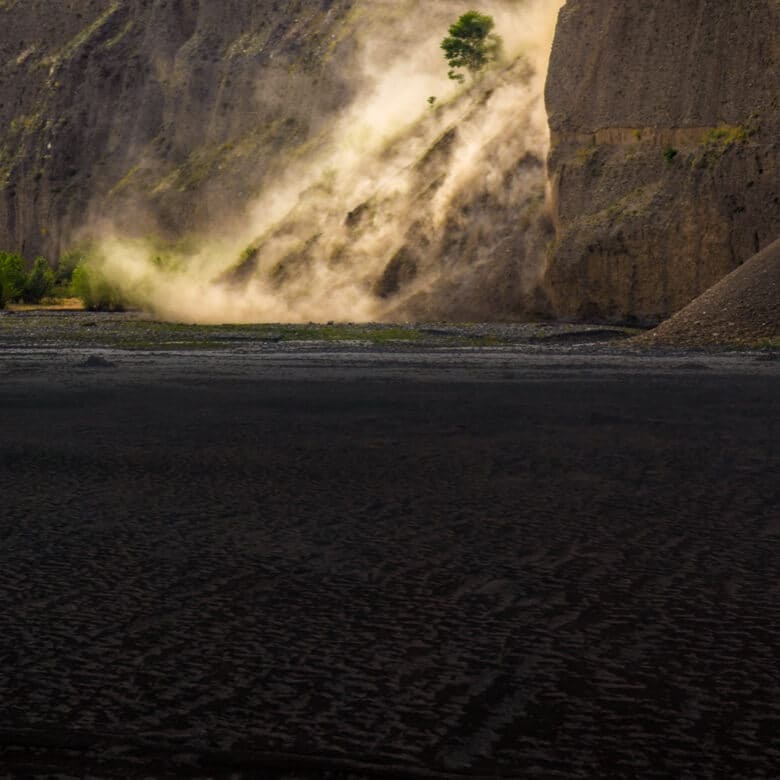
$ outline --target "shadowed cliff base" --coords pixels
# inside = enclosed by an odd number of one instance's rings
[[[664,345],[738,345],[755,345],[763,342],[776,346],[780,345],[780,238],[763,250],[653,331],[636,338],[637,343]]]

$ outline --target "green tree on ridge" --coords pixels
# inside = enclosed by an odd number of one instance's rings
[[[465,75],[457,70],[465,68],[474,77],[501,56],[502,38],[492,31],[495,25],[491,16],[471,10],[461,16],[449,29],[449,35],[440,43],[450,69],[448,74],[449,78],[462,83],[465,79]]]

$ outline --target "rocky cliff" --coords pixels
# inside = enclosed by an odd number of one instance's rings
[[[108,216],[142,232],[158,231],[174,237],[234,210],[261,186],[278,153],[303,144],[331,114],[348,100],[350,88],[343,76],[354,43],[351,39],[353,0],[231,0],[227,2],[183,0],[0,0],[0,246],[33,254],[42,252],[54,258],[85,222]]]
[[[557,238],[549,253],[545,285],[557,314],[567,317],[652,321],[671,315],[780,235],[780,2],[773,0],[657,0],[568,0],[560,14],[545,93],[553,142],[549,162]]]
[[[111,280],[160,316],[202,318],[208,296],[213,318],[518,318],[542,311],[568,318],[653,322],[671,315],[780,235],[780,0],[656,0],[568,0],[561,12],[545,91],[552,145],[548,161],[554,239],[544,203],[548,135],[540,98],[553,21],[562,0],[492,0],[489,8],[506,40],[507,59],[499,69],[451,94],[437,44],[462,7],[458,0],[445,0],[423,7],[414,0],[62,0],[0,0],[0,248],[57,258],[89,225],[99,234],[144,237],[143,259],[112,246]],[[157,274],[156,238],[180,252],[172,266],[192,269],[187,277]]]
[[[71,0],[53,5],[43,0],[0,1],[0,247],[53,259],[82,237],[144,238],[142,249],[114,243],[105,249],[103,270],[128,299],[163,317],[201,319],[517,318],[539,303],[533,292],[550,232],[544,204],[547,134],[541,98],[546,60],[559,0],[497,0],[491,5],[505,43],[501,66],[457,90],[449,80],[439,44],[448,27],[463,10],[459,0],[442,0],[425,8],[415,0],[230,0]],[[157,246],[165,253],[178,274],[159,273]]]
[[[55,257],[88,230],[101,272],[124,298],[163,317],[192,320],[438,318],[494,319],[523,316],[538,301],[533,292],[550,232],[544,201],[547,131],[542,102],[544,70],[560,0],[495,0],[491,8],[504,41],[502,61],[461,87],[449,80],[439,42],[463,9],[459,0],[444,0],[424,7],[414,0],[300,0],[294,3],[200,0],[79,0],[50,7],[41,0],[0,2],[0,112],[0,247]]]

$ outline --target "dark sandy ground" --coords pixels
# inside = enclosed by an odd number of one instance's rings
[[[74,344],[5,343],[0,354],[0,777],[520,777],[777,778],[780,761],[780,419],[780,362],[762,354],[645,353],[608,347],[375,347],[239,343],[217,351],[101,350]]]

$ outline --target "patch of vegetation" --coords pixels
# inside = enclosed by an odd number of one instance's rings
[[[679,153],[679,151],[671,146],[667,146],[663,152],[663,156],[667,163],[672,164]]]
[[[131,167],[127,172],[111,189],[108,194],[111,197],[129,189],[142,171],[142,166],[137,164]]]
[[[347,39],[354,34],[355,29],[361,19],[367,12],[363,5],[355,2],[335,28],[335,31],[330,40],[324,53],[323,61],[329,60],[334,54],[337,48]]]
[[[115,0],[108,8],[89,25],[82,30],[72,39],[68,42],[60,53],[58,60],[62,61],[71,58],[80,49],[91,40],[94,35],[99,31],[121,6],[121,2]]]
[[[422,338],[422,334],[417,328],[407,328],[399,326],[369,326],[345,324],[334,324],[320,325],[311,324],[299,326],[295,325],[279,327],[279,341],[301,342],[299,341],[336,342],[349,341],[382,344],[392,342],[416,342]]]
[[[211,177],[220,160],[220,150],[204,148],[195,150],[184,164],[174,170],[161,180],[154,190],[155,194],[169,190],[175,190],[179,192],[185,192],[194,190]]]
[[[27,135],[36,131],[42,123],[42,115],[38,113],[16,117],[12,119],[8,127],[9,130],[12,135]]]
[[[716,162],[733,147],[746,143],[756,131],[755,127],[744,125],[734,125],[722,124],[706,131],[701,140],[703,148],[700,154],[696,155],[691,163],[694,168],[706,168],[712,163]]]
[[[124,39],[134,26],[133,20],[131,19],[126,23],[118,33],[106,42],[105,48],[109,50],[113,48]]]
[[[449,29],[449,35],[442,40],[441,46],[450,69],[448,75],[450,79],[462,83],[465,79],[465,75],[459,71],[466,69],[473,79],[489,65],[500,58],[503,44],[501,37],[492,32],[495,25],[492,17],[472,10],[462,15]]]
[[[751,345],[758,349],[762,349],[772,353],[775,350],[780,350],[780,335],[770,338],[764,338]]]
[[[0,252],[0,285],[2,288],[2,307],[9,303],[20,300],[24,286],[25,279],[24,264],[24,260],[21,255],[14,253]]]
[[[108,279],[102,271],[102,258],[91,245],[83,245],[63,253],[51,278],[52,283],[50,295],[57,299],[80,299],[85,309],[92,311],[125,311],[130,303]],[[169,270],[169,258],[164,256],[155,256],[150,260],[163,270]]]
[[[647,213],[658,190],[658,183],[654,186],[642,186],[630,191],[601,210],[583,216],[578,219],[573,230],[580,230],[584,228],[591,230],[600,230],[608,226],[613,226],[623,221],[630,220]]]
[[[234,142],[229,142],[196,148],[183,164],[168,172],[154,184],[150,183],[153,193],[160,193],[170,191],[187,192],[195,190],[211,179],[225,166],[234,165],[259,145],[273,141],[269,134],[289,128],[289,120],[276,120],[266,134],[254,134]],[[112,194],[128,188],[146,184],[140,176],[150,174],[149,170],[137,166],[128,172],[112,190]]]
[[[48,261],[44,258],[39,256],[35,260],[32,268],[25,278],[21,296],[22,302],[26,304],[39,304],[53,293],[55,276],[49,265]]]
[[[71,289],[74,296],[81,299],[86,309],[90,311],[121,311],[125,308],[125,304],[120,295],[100,272],[85,265],[79,265],[74,271],[71,285]]]
[[[226,59],[230,60],[240,57],[257,57],[263,50],[268,42],[272,28],[270,26],[261,32],[245,32],[238,38],[229,45],[224,55]]]
[[[722,124],[717,127],[708,130],[703,137],[702,141],[705,145],[719,147],[724,151],[734,145],[746,142],[753,135],[754,131],[751,127]]]
[[[25,260],[19,253],[0,252],[0,308],[4,308],[8,304],[22,303],[35,305],[52,296],[54,290],[55,276],[46,259],[38,256],[33,263],[29,272],[25,271]]]
[[[591,144],[587,146],[578,149],[576,155],[578,162],[582,165],[586,165],[592,161],[596,156],[598,152],[598,147],[594,136]]]

